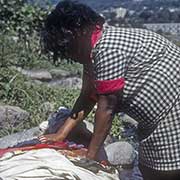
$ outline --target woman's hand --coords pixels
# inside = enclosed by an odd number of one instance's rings
[[[75,126],[76,127],[79,122],[82,121],[84,115],[84,111],[80,111],[77,115],[78,116],[74,119],[70,118],[72,117],[67,118],[67,119],[63,125],[56,133],[52,134],[43,135],[39,136],[38,140],[39,139],[41,143],[48,143],[52,142],[63,141],[68,135],[72,130]]]
[[[48,143],[53,142],[62,141],[65,139],[63,137],[59,137],[61,136],[57,134],[49,134],[47,135],[42,135],[38,137],[39,141],[42,143]]]

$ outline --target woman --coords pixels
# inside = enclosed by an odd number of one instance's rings
[[[180,96],[180,49],[163,37],[147,30],[139,29],[116,28],[104,25],[104,19],[98,14],[88,7],[82,4],[74,3],[70,1],[62,1],[56,7],[48,16],[46,20],[44,33],[43,37],[46,50],[54,53],[54,57],[69,58],[76,62],[83,64],[84,71],[83,76],[83,85],[80,95],[75,104],[71,115],[57,133],[41,137],[46,142],[51,141],[64,140],[75,126],[86,117],[93,107],[96,102],[98,106],[95,115],[95,127],[88,150],[87,158],[95,159],[99,149],[110,130],[115,112],[123,111],[139,122],[138,131],[140,145],[139,154],[140,168],[145,180],[152,179],[177,179],[180,175]]]

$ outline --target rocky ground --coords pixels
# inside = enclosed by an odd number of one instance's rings
[[[49,70],[26,70],[19,68],[16,69],[24,75],[28,77],[32,80],[31,83],[41,84],[43,83],[47,85],[48,86],[57,86],[61,87],[66,88],[80,89],[81,87],[82,81],[79,74],[71,72],[69,72],[64,70],[58,69],[52,69],[48,71]]]

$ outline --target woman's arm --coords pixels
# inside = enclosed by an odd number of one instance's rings
[[[96,102],[95,91],[94,85],[91,77],[87,74],[85,70],[84,69],[83,78],[83,82],[82,89],[80,95],[76,101],[74,106],[72,110],[71,116],[67,118],[67,119],[65,122],[55,134],[50,134],[42,136],[39,138],[41,142],[56,141],[63,141],[68,135],[74,127],[75,127],[87,116],[94,106]]]
[[[87,158],[94,159],[98,158],[97,157],[97,154],[100,148],[109,132],[111,128],[112,122],[118,103],[118,95],[116,94],[112,94],[108,95],[100,95],[98,99],[98,105],[95,116],[95,123],[94,132],[88,149]]]

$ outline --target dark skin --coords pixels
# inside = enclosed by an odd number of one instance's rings
[[[112,122],[114,116],[115,110],[117,103],[117,99],[116,95],[112,94],[108,95],[100,95],[98,99],[98,106],[95,115],[95,124],[94,131],[88,150],[87,157],[91,159],[96,159],[97,153],[99,150],[99,149],[103,143],[111,128]]]
[[[71,57],[74,57],[75,61],[79,62],[79,63],[83,64],[84,68],[83,79],[83,84],[81,92],[73,108],[72,112],[72,116],[67,119],[62,127],[58,130],[59,131],[55,134],[44,135],[46,142],[53,141],[62,141],[67,138],[70,133],[84,119],[94,107],[95,103],[97,103],[97,109],[95,113],[95,121],[94,132],[91,137],[91,134],[87,135],[87,139],[91,139],[86,157],[90,159],[97,159],[97,154],[111,128],[114,115],[116,111],[116,107],[118,107],[118,103],[121,96],[121,92],[112,93],[104,95],[97,95],[97,102],[92,99],[91,95],[96,93],[93,81],[92,82],[93,77],[92,62],[91,64],[90,54],[92,49],[90,41],[90,36],[91,38],[92,31],[84,31],[79,39],[80,40],[76,40],[76,51],[73,51],[79,53],[72,53]]]

